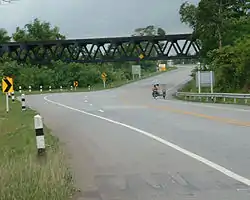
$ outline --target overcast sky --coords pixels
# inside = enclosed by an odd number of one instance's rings
[[[0,28],[5,28],[12,34],[17,26],[23,27],[27,23],[36,18],[43,20],[49,21],[52,25],[56,25],[60,27],[61,33],[67,36],[67,38],[82,38],[99,37],[122,36],[128,36],[132,34],[134,29],[140,27],[144,27],[148,25],[154,25],[164,28],[166,32],[170,34],[179,33],[187,33],[192,31],[189,28],[180,22],[180,17],[178,12],[180,5],[186,0],[66,0],[17,0],[13,3],[8,5],[0,5]],[[198,4],[199,0],[189,0],[189,2]]]

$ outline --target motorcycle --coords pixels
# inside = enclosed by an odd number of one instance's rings
[[[159,96],[162,96],[165,100],[166,98],[166,91],[167,90],[163,89],[161,94],[158,90],[154,89],[152,93],[153,98],[155,99]]]
[[[152,93],[153,98],[156,99],[157,97],[158,95],[159,97],[159,93],[155,88]]]

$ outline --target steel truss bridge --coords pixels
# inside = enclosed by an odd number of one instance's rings
[[[158,60],[181,59],[198,59],[201,48],[197,40],[191,34],[175,34],[177,35],[153,36],[118,37],[110,38],[84,39],[70,40],[40,41],[35,41],[19,43],[13,42],[0,44],[0,58],[6,54],[11,58],[20,62],[30,61],[32,63],[47,63],[52,61],[61,60],[65,62],[95,63],[102,62],[138,61],[143,60]]]

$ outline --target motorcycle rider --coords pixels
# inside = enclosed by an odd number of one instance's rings
[[[154,84],[152,90],[152,92],[156,91],[157,93],[158,94],[159,94],[158,89],[159,91],[159,84]]]

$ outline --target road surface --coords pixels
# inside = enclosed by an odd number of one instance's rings
[[[162,74],[156,78],[154,77],[111,90],[86,93],[49,94],[28,96],[27,102],[30,107],[39,111],[44,118],[47,125],[65,143],[71,159],[77,183],[81,190],[79,200],[182,200],[186,199],[205,200],[217,199],[224,200],[250,200],[250,194],[250,109],[240,106],[203,104],[178,101],[170,98],[171,94],[179,85],[188,80],[191,69],[190,66],[181,66],[176,70]],[[151,96],[151,84],[154,79],[158,79],[162,83],[167,83],[169,100],[160,99],[154,100]]]

